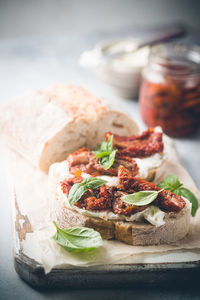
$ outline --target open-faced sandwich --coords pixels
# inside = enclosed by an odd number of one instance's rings
[[[83,226],[92,228],[99,232],[104,239],[116,239],[132,245],[151,245],[174,242],[182,238],[188,233],[190,221],[191,204],[188,200],[167,190],[162,189],[147,180],[151,180],[156,170],[161,164],[163,160],[164,145],[162,139],[162,132],[157,132],[153,129],[149,129],[141,134],[127,137],[109,133],[105,133],[105,141],[101,143],[98,149],[94,151],[89,150],[85,147],[80,149],[69,155],[65,161],[52,165],[50,169],[50,182],[53,192],[53,218],[60,227],[63,228],[74,226]]]
[[[186,198],[192,198],[187,189],[180,190],[180,183],[175,184],[175,189],[157,186],[151,182],[166,158],[165,145],[162,132],[159,128],[149,129],[138,135],[138,125],[126,114],[112,110],[99,99],[95,97],[82,88],[76,86],[56,85],[46,90],[37,91],[19,98],[0,109],[0,132],[11,147],[29,161],[34,166],[47,173],[50,167],[50,185],[53,192],[52,203],[53,218],[61,228],[80,226],[92,228],[98,231],[103,238],[119,240],[132,245],[148,245],[174,242],[182,238],[187,234],[189,227],[191,206]]]

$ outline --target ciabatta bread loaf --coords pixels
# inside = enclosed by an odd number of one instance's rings
[[[0,109],[0,131],[11,147],[19,153],[35,166],[48,173],[49,166],[54,163],[66,159],[68,154],[83,146],[94,149],[100,144],[104,137],[104,132],[109,131],[122,135],[138,134],[138,127],[130,117],[123,113],[110,110],[101,100],[95,97],[82,88],[77,86],[55,85],[46,90],[37,91],[17,99],[10,104]]]

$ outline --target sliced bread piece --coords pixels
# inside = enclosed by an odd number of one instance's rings
[[[92,228],[99,232],[103,239],[115,239],[126,243],[131,245],[140,246],[163,244],[169,244],[177,241],[181,239],[188,233],[189,229],[190,222],[191,208],[189,204],[178,213],[167,213],[164,218],[165,224],[161,226],[157,227],[146,222],[133,222],[119,221],[103,220],[103,219],[86,216],[63,205],[59,198],[60,197],[56,197],[52,214],[52,219],[62,228],[72,227],[77,226],[82,226]]]
[[[80,211],[77,207],[73,208],[69,207],[66,203],[66,197],[61,190],[60,183],[70,176],[68,169],[68,165],[66,161],[59,163],[55,163],[50,167],[49,176],[49,191],[51,202],[51,210],[52,220],[55,220],[58,225],[62,228],[77,226],[83,226],[92,228],[98,231],[104,239],[115,239],[131,245],[145,245],[168,244],[182,239],[189,231],[191,212],[191,203],[185,199],[186,205],[180,212],[176,213],[174,212],[166,213],[164,217],[165,224],[158,227],[149,223],[145,220],[136,222],[113,220],[108,220],[105,214],[93,215],[84,210]],[[115,185],[112,180],[111,185]],[[108,180],[108,175],[105,179]]]

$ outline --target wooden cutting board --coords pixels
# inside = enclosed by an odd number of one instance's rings
[[[54,268],[46,275],[42,265],[38,262],[28,256],[24,250],[24,241],[26,241],[27,235],[33,232],[28,216],[21,214],[16,193],[12,202],[12,219],[13,227],[14,249],[14,263],[16,271],[22,279],[35,288],[53,288],[57,287],[82,288],[100,288],[111,287],[130,288],[135,286],[156,285],[170,285],[197,284],[200,273],[200,260],[192,262],[166,263],[151,263],[122,265],[124,264],[87,267],[73,267],[65,269],[61,268]],[[32,246],[35,247],[36,245],[33,240]]]

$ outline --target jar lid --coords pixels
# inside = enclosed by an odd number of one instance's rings
[[[149,64],[158,70],[161,70],[171,74],[178,75],[183,75],[195,74],[200,73],[200,47],[195,45],[180,44],[174,43],[168,44],[160,44],[152,47],[150,52],[149,59]]]

